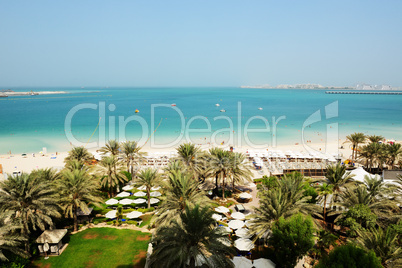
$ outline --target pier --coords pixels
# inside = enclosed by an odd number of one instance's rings
[[[402,95],[402,92],[389,92],[374,91],[370,92],[366,91],[365,92],[353,91],[327,91],[324,93],[329,94],[365,94],[382,95]]]

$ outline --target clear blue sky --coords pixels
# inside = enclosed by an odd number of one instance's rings
[[[402,1],[396,0],[379,1],[361,0],[312,1],[224,0],[122,0],[36,1],[0,0],[0,87],[11,86],[231,86],[265,84],[277,85],[283,83],[319,83],[325,85],[352,85],[361,82],[402,86]]]

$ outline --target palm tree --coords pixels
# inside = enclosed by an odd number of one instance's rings
[[[333,193],[333,185],[330,185],[326,183],[324,183],[318,187],[318,194],[321,198],[321,201],[323,201],[323,216],[324,224],[326,221],[326,213],[327,201],[327,197]]]
[[[354,183],[353,179],[354,175],[350,175],[350,172],[346,172],[346,166],[338,164],[334,165],[331,165],[327,166],[326,171],[327,171],[326,176],[325,175],[327,184],[332,185],[333,189],[333,196],[332,201],[337,201],[338,197],[339,194],[346,188]]]
[[[138,177],[136,181],[136,184],[140,185],[144,185],[146,188],[147,197],[148,201],[148,208],[150,208],[150,192],[152,187],[158,185],[160,182],[160,174],[159,174],[157,169],[148,168],[146,169],[141,171],[138,175]]]
[[[185,143],[176,148],[178,154],[178,158],[183,164],[186,168],[190,174],[192,174],[193,178],[198,178],[198,170],[200,167],[199,163],[200,159],[199,158],[201,154],[201,149],[195,145],[191,143]]]
[[[281,216],[285,218],[285,219],[299,212],[305,215],[315,215],[319,217],[320,211],[317,205],[308,203],[311,196],[304,196],[304,179],[300,173],[295,172],[285,175],[282,180],[278,180],[278,187],[263,192],[260,199],[260,206],[255,208],[255,213],[251,222],[250,232],[252,235],[256,235],[255,240],[262,237],[266,238],[266,236],[271,230],[273,223],[277,222]]]
[[[374,135],[371,135],[367,136],[367,139],[372,143],[378,143],[383,140],[384,140],[384,137],[382,136]]]
[[[76,160],[69,160],[71,161],[67,161],[65,165],[65,169],[73,171],[74,170],[90,169],[85,165],[84,162],[83,162]]]
[[[366,175],[364,178],[365,185],[367,186],[367,190],[370,195],[374,198],[378,199],[385,198],[387,195],[392,194],[393,189],[385,182],[383,178],[379,176],[375,176],[371,177]]]
[[[359,236],[357,239],[357,243],[368,251],[372,250],[381,260],[383,267],[402,267],[402,249],[398,243],[398,234],[392,227],[388,227],[385,231],[381,228],[376,229],[372,229],[365,231],[358,231]]]
[[[102,200],[97,194],[99,187],[99,183],[95,180],[84,170],[64,170],[62,173],[62,178],[57,182],[58,189],[60,193],[60,202],[66,217],[70,217],[74,219],[74,231],[78,231],[78,224],[77,217],[78,209],[84,212],[89,212],[88,203],[96,204],[98,207]]]
[[[215,175],[215,180],[216,188],[214,189],[218,190],[218,183],[219,179],[221,180],[222,190],[222,198],[225,199],[225,185],[226,185],[225,181],[226,177],[230,174],[231,170],[231,153],[220,148],[211,148],[209,151],[209,168],[211,171],[211,173]]]
[[[127,141],[122,143],[121,143],[120,147],[121,147],[123,155],[127,165],[127,172],[131,172],[132,178],[134,175],[134,165],[140,162],[143,158],[144,153],[140,151],[142,148],[138,146],[138,143],[134,141]]]
[[[175,160],[171,161],[169,161],[168,165],[163,169],[166,175],[172,174],[176,172],[179,172],[184,173],[185,171],[185,169],[181,161]]]
[[[42,169],[38,169],[31,172],[30,176],[35,177],[37,177],[45,181],[52,182],[57,181],[61,176],[59,172],[52,168],[46,168]]]
[[[65,158],[65,162],[67,162],[71,160],[76,160],[80,161],[85,162],[93,158],[93,156],[85,147],[81,146],[82,147],[73,147],[70,152],[69,150],[68,156]]]
[[[121,171],[121,163],[116,156],[113,155],[109,156],[104,156],[95,168],[95,172],[100,178],[101,186],[107,188],[109,197],[111,197],[115,194],[117,186],[126,181],[127,181],[127,177],[123,175],[120,171]]]
[[[210,200],[208,199],[203,191],[199,190],[199,182],[193,179],[192,176],[186,173],[182,173],[181,171],[172,171],[172,173],[168,174],[167,182],[162,185],[166,196],[159,208],[159,212],[156,219],[156,224],[161,225],[168,225],[172,219],[179,220],[178,215],[187,207],[192,207],[197,203],[205,205],[209,204]]]
[[[380,219],[386,220],[399,217],[394,212],[399,209],[394,200],[387,199],[383,198],[378,198],[378,196],[372,196],[367,190],[366,186],[362,185],[354,188],[347,188],[340,196],[341,201],[337,204],[346,209],[348,209],[357,205],[364,205],[368,207],[371,211],[373,213]],[[337,217],[336,222],[341,218],[343,214],[342,213],[341,217]],[[338,214],[340,213],[335,211],[331,214]],[[380,220],[378,223],[381,224]]]
[[[362,133],[354,133],[346,137],[348,141],[352,143],[352,161],[356,159],[357,157],[357,151],[358,145],[365,142],[366,136]]]
[[[15,176],[9,176],[7,180],[0,182],[0,187],[3,191],[0,191],[0,212],[10,213],[10,219],[17,222],[21,227],[21,235],[26,239],[25,244],[25,250],[28,255],[30,251],[29,242],[28,240],[31,228],[35,230],[39,229],[44,230],[48,226],[52,226],[53,222],[52,218],[57,218],[61,216],[59,212],[59,207],[57,202],[58,198],[55,188],[50,186],[50,183],[37,178],[38,177],[32,177],[25,173]]]
[[[362,157],[366,159],[367,166],[370,170],[374,165],[376,163],[378,164],[378,168],[382,167],[383,163],[386,159],[385,152],[385,147],[383,144],[375,143],[371,143],[369,144],[361,147],[359,155]]]
[[[395,166],[395,162],[402,156],[402,145],[398,143],[394,143],[386,146],[386,151],[388,158],[387,163],[390,167],[392,170]]]
[[[110,153],[111,155],[116,156],[119,154],[120,146],[120,144],[115,140],[108,140],[105,145],[99,151],[103,153],[104,154]]]
[[[6,257],[3,252],[6,251],[13,253],[20,256],[24,258],[29,257],[22,249],[21,251],[20,245],[25,242],[25,238],[18,232],[20,226],[9,223],[11,222],[5,223],[5,222],[8,217],[7,213],[2,213],[0,216],[0,261],[9,261]]]
[[[230,173],[232,180],[232,188],[234,192],[235,187],[235,183],[244,183],[245,181],[252,182],[252,178],[253,174],[247,161],[245,154],[235,152],[237,153],[231,153],[231,166]]]
[[[170,226],[164,226],[157,230],[152,242],[154,244],[153,253],[150,258],[150,267],[195,267],[204,264],[208,267],[234,267],[231,259],[235,252],[228,237],[221,228],[214,228],[215,222],[212,218],[212,210],[208,207],[201,207],[197,205],[192,208],[186,207],[184,211],[179,214],[180,222],[173,220]]]

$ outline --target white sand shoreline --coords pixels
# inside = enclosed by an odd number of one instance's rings
[[[68,153],[69,152],[57,152],[49,152],[43,156],[37,153],[33,154],[26,154],[26,156],[22,156],[22,154],[6,154],[0,155],[0,163],[3,169],[3,173],[11,173],[17,170],[23,172],[31,172],[32,170],[44,168],[54,168],[59,169],[64,166],[64,160]],[[344,149],[340,149],[344,141],[329,143],[322,143],[306,144],[306,146],[293,144],[264,148],[263,149],[246,146],[238,147],[234,147],[234,151],[245,153],[248,151],[265,151],[280,150],[284,152],[289,150],[295,152],[307,153],[311,152],[332,154],[336,153],[341,155],[343,159],[347,159],[351,154],[350,144],[343,144]],[[148,145],[143,147],[142,151],[152,154],[158,152],[164,153],[168,155],[172,152],[176,151],[176,147],[162,148],[164,149],[153,148]],[[207,150],[213,146],[205,144],[200,146],[202,150]],[[220,145],[221,148],[229,149],[229,145]],[[88,149],[92,154],[96,153],[96,149]]]

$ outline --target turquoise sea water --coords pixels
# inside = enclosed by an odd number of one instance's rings
[[[402,95],[332,95],[320,90],[247,89],[235,88],[209,88],[65,88],[19,88],[14,91],[69,91],[64,95],[46,95],[0,98],[0,155],[11,151],[15,153],[27,153],[41,151],[44,146],[51,152],[68,150],[76,141],[68,138],[68,128],[65,124],[66,118],[70,111],[79,104],[83,108],[75,113],[71,120],[71,135],[78,141],[84,143],[101,141],[120,136],[120,140],[140,140],[144,143],[151,134],[153,129],[157,128],[147,146],[167,144],[188,133],[181,125],[186,125],[192,120],[190,128],[195,130],[187,136],[193,142],[203,144],[211,141],[211,136],[216,143],[224,141],[228,144],[244,145],[246,139],[255,144],[281,145],[301,142],[301,135],[304,122],[319,109],[322,120],[314,123],[306,129],[305,140],[316,142],[325,142],[328,125],[333,131],[337,125],[340,139],[353,132],[382,135],[390,139],[402,140]],[[244,134],[244,128],[248,120],[255,116],[259,117],[248,124],[250,129],[267,128],[261,118],[267,119],[269,131]],[[131,117],[135,120],[128,123],[122,132],[118,130],[124,125],[119,122],[119,117],[126,119]],[[210,131],[199,131],[207,127],[207,120],[211,126]],[[105,106],[105,113],[98,113]],[[151,105],[156,105],[153,114]],[[232,134],[235,140],[228,140]],[[332,103],[331,109],[324,110]],[[177,146],[179,141],[169,146]],[[282,119],[273,124],[282,115]],[[222,108],[227,112],[219,112]],[[139,113],[134,113],[137,108]]]

